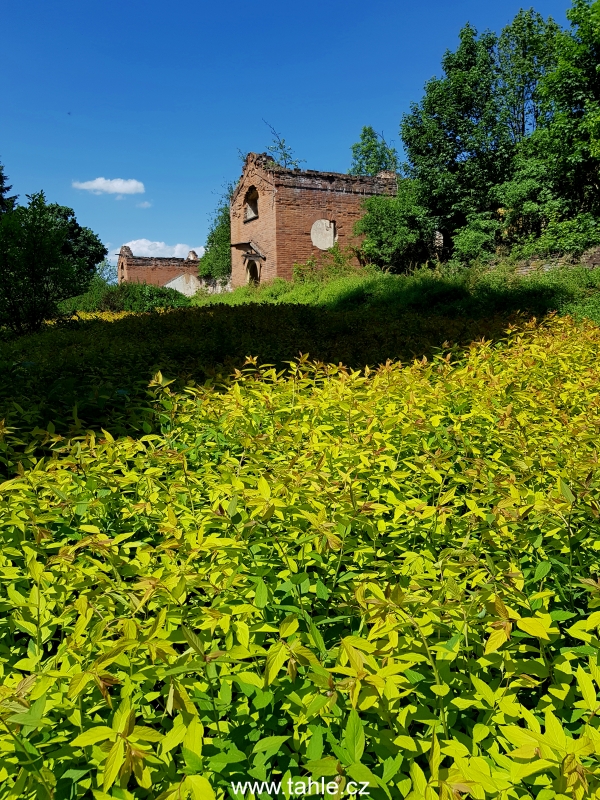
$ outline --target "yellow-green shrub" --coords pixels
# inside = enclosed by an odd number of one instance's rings
[[[347,780],[368,782],[371,798],[568,798],[598,797],[600,649],[600,567],[598,441],[600,426],[599,328],[556,319],[523,333],[513,331],[502,344],[475,344],[454,364],[449,357],[363,372],[299,361],[285,373],[250,363],[230,381],[173,391],[167,378],[158,374],[149,389],[148,414],[159,415],[161,431],[137,439],[87,433],[66,441],[51,429],[32,434],[51,454],[0,487],[0,798],[201,798],[230,796],[230,781],[337,779],[340,797]],[[4,432],[6,450],[28,442],[24,430]]]

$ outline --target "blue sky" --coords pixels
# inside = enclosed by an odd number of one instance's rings
[[[362,125],[371,125],[397,143],[400,117],[411,101],[420,99],[424,82],[438,72],[443,51],[456,46],[459,28],[466,22],[499,31],[522,6],[516,1],[493,2],[477,0],[305,0],[301,3],[242,0],[209,3],[202,0],[17,0],[0,0],[2,52],[0,79],[0,160],[20,197],[43,188],[49,200],[73,207],[79,221],[95,230],[112,250],[131,240],[165,243],[167,247],[139,244],[137,252],[182,253],[186,245],[197,247],[205,242],[209,217],[224,183],[238,177],[241,164],[237,151],[264,151],[271,138],[262,118],[279,130],[308,168],[346,172],[350,162],[350,145],[358,139]],[[564,24],[568,0],[536,0],[536,9]],[[74,186],[99,179],[135,182],[118,184],[92,184],[98,193]]]

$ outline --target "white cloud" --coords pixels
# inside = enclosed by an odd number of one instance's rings
[[[96,179],[84,182],[72,181],[73,188],[89,191],[95,194],[115,194],[119,195],[130,194],[140,194],[145,192],[144,184],[138,180],[117,178],[113,179],[107,179],[103,177],[98,177]]]
[[[144,201],[137,204],[135,205],[139,208],[150,208],[152,205],[152,203],[148,201]]]
[[[134,256],[169,257],[186,258],[190,250],[194,250],[199,256],[203,255],[205,248],[201,246],[194,246],[190,247],[188,244],[180,243],[173,245],[168,245],[164,242],[153,241],[143,238],[144,239],[132,240],[123,244],[130,247]],[[119,248],[110,255],[118,256]]]

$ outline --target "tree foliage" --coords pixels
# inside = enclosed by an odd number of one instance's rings
[[[28,206],[19,206],[0,216],[0,323],[20,333],[38,329],[45,319],[51,318],[56,312],[58,301],[74,294],[90,282],[90,261],[86,259],[86,246],[90,240],[87,229],[80,229],[69,210],[45,202],[45,195],[41,192],[28,197]],[[107,251],[100,245],[98,253]]]
[[[398,156],[396,150],[387,144],[382,134],[378,134],[372,126],[364,126],[361,132],[360,140],[351,146],[352,158],[349,174],[354,175],[376,175],[382,171],[391,171],[396,172],[398,168]]]
[[[479,35],[470,24],[461,29],[458,50],[443,55],[441,76],[427,82],[423,97],[402,119],[401,134],[407,159],[402,171],[416,182],[418,205],[444,235],[446,251],[463,262],[512,250],[515,256],[572,252],[576,254],[600,242],[600,40],[600,4],[589,0],[573,0],[569,14],[570,28],[564,31],[551,19],[545,19],[534,10],[520,11],[499,36],[487,31]],[[392,240],[396,235],[393,228],[379,233],[379,239]],[[369,231],[376,230],[375,218],[360,225]],[[375,247],[368,233],[365,242],[365,252]],[[380,204],[366,204],[368,217]],[[393,214],[380,221],[393,226]],[[395,260],[395,269],[409,261]]]
[[[432,254],[434,247],[435,223],[419,199],[419,187],[416,181],[409,179],[402,179],[399,184],[398,195],[393,197],[374,196],[367,199],[364,203],[366,213],[355,226],[355,233],[365,237],[362,247],[363,256],[368,261],[382,268],[397,271],[423,263]]]
[[[7,183],[8,178],[5,174],[5,167],[0,163],[0,215],[12,210],[14,207],[18,198],[17,195],[9,196],[12,186]]]
[[[224,280],[230,276],[232,267],[231,256],[231,236],[230,203],[235,187],[232,183],[227,185],[219,200],[217,207],[211,219],[204,252],[199,261],[199,275],[203,277]]]

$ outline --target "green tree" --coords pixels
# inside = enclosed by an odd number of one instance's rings
[[[510,24],[503,29],[498,41],[498,72],[501,109],[514,142],[522,141],[526,136],[536,130],[544,120],[544,104],[541,88],[542,80],[556,67],[557,55],[557,39],[561,30],[559,25],[551,18],[547,19],[532,9],[526,11],[521,9]]]
[[[0,216],[0,323],[21,334],[38,329],[43,322],[57,314],[57,302],[75,294],[81,284],[81,276],[86,270],[85,258],[67,253],[68,226],[57,224],[56,210],[45,202],[44,192],[28,196],[28,206],[19,206]]]
[[[410,179],[402,179],[399,184],[398,194],[394,197],[374,196],[366,199],[363,205],[366,213],[355,225],[355,234],[365,236],[361,248],[363,256],[367,261],[376,265],[385,270],[400,272],[424,262],[434,253],[436,222],[419,200],[420,192],[417,183]]]
[[[9,196],[9,193],[13,186],[7,184],[7,177],[4,171],[4,166],[0,163],[0,215],[12,210],[16,204],[17,196]]]
[[[549,113],[549,123],[535,141],[538,155],[547,162],[555,196],[563,198],[571,215],[587,211],[600,215],[600,161],[598,157],[598,123],[600,112],[600,5],[589,0],[573,0],[572,8],[566,13],[572,26],[557,38],[557,64],[555,69],[545,77],[541,88]]]
[[[226,189],[220,197],[217,207],[211,218],[204,252],[199,261],[199,276],[203,277],[224,280],[230,276],[232,267],[231,256],[231,236],[230,203],[236,185],[232,183],[227,185]]]
[[[519,143],[515,153],[513,175],[496,189],[495,193],[503,214],[504,239],[517,255],[528,256],[533,254],[578,253],[600,242],[600,150],[598,139],[600,132],[600,76],[597,65],[600,61],[600,4],[581,0],[575,0],[568,14],[571,23],[570,30],[554,32],[554,67],[545,71],[540,79],[537,91],[542,111],[536,129]]]
[[[372,126],[364,126],[361,132],[360,141],[351,145],[352,161],[348,174],[355,175],[376,175],[382,171],[391,171],[396,172],[398,168],[398,156],[396,151],[393,147],[389,146],[382,135],[377,133]]]
[[[431,216],[439,219],[442,231],[452,236],[455,230],[465,226],[472,215],[493,210],[492,189],[510,175],[514,146],[501,110],[496,52],[497,38],[491,31],[479,35],[470,24],[461,29],[459,46],[455,52],[446,52],[442,60],[443,76],[426,82],[424,98],[403,116],[401,134],[407,156],[404,172],[418,181],[421,193],[420,204],[428,209]]]
[[[77,221],[73,209],[53,203],[47,205],[47,211],[58,228],[64,231],[64,237],[63,254],[72,261],[75,267],[78,283],[76,292],[81,292],[86,290],[98,267],[108,254],[108,250],[97,235],[89,228],[80,225]]]

